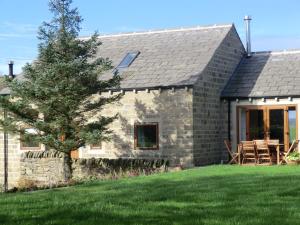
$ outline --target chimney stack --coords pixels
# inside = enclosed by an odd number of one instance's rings
[[[13,68],[14,62],[12,61],[10,61],[8,65],[9,65],[9,76],[8,74],[9,78],[13,79],[14,77]]]
[[[251,41],[250,26],[251,16],[247,15],[244,18],[245,23],[246,27],[246,45],[247,57],[251,57]]]

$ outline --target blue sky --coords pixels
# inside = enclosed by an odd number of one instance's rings
[[[234,23],[243,41],[244,39],[244,28],[243,17],[247,14],[251,15],[253,19],[252,24],[252,46],[254,51],[269,50],[292,49],[300,48],[300,0],[247,0],[148,0],[105,0],[74,0],[73,5],[79,8],[80,13],[84,19],[81,35],[86,36],[97,30],[101,33],[115,33],[156,29],[160,29],[224,23]],[[38,41],[36,37],[37,30],[42,21],[47,21],[52,17],[48,10],[48,4],[47,0],[0,0],[0,74],[7,74],[7,63],[10,59],[15,61],[15,69],[17,73],[21,71],[21,67],[27,62],[33,61],[37,54],[37,47]]]

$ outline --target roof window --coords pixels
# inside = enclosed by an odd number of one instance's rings
[[[116,67],[114,71],[116,72],[117,71],[120,69],[124,68],[128,68],[130,66],[140,53],[139,51],[135,51],[133,52],[128,52],[117,67]]]

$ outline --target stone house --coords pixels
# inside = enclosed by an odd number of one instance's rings
[[[118,104],[106,107],[100,112],[109,115],[119,113],[119,118],[111,126],[114,132],[114,136],[111,142],[103,143],[101,147],[95,148],[88,147],[79,150],[79,157],[102,157],[113,158],[120,157],[163,158],[169,159],[172,165],[187,167],[219,163],[224,160],[223,149],[223,139],[226,138],[227,126],[222,113],[227,110],[227,105],[221,103],[220,94],[245,53],[244,48],[233,24],[174,30],[169,30],[102,36],[101,40],[103,44],[100,48],[99,55],[109,57],[115,65],[123,79],[120,90],[103,93],[107,95],[124,92],[124,96]],[[114,74],[110,72],[103,75],[102,79],[110,78]]]
[[[119,103],[105,107],[100,113],[111,115],[119,112],[119,119],[112,123],[111,127],[114,132],[112,142],[103,142],[100,146],[88,146],[78,150],[78,157],[83,158],[95,157],[100,158],[137,157],[142,158],[168,158],[173,166],[187,167],[219,163],[227,158],[222,142],[227,136],[227,105],[222,103],[220,97],[222,91],[238,65],[245,54],[243,45],[233,24],[188,28],[101,36],[102,45],[99,50],[99,55],[110,58],[118,70],[122,78],[121,89],[109,91],[102,95],[108,95],[123,92],[124,96]],[[28,144],[20,143],[18,135],[8,134],[8,182],[12,185],[18,181],[20,171],[20,157],[23,151],[43,150],[43,146],[35,143]],[[5,141],[0,141],[0,168],[3,168],[4,155],[3,151]],[[103,80],[114,74],[110,72],[101,76]],[[0,169],[0,182],[3,182],[4,171]],[[2,88],[0,94],[9,94],[9,90]]]
[[[109,126],[114,132],[111,142],[104,142],[99,146],[87,146],[78,150],[76,154],[78,158],[162,158],[169,159],[172,166],[188,167],[205,165],[224,162],[228,157],[223,144],[224,139],[231,139],[235,150],[239,141],[267,137],[280,139],[287,149],[291,141],[298,138],[299,134],[297,124],[298,113],[297,109],[300,102],[300,93],[297,88],[300,83],[300,51],[266,52],[252,53],[248,45],[246,51],[233,24],[208,26],[101,36],[102,45],[99,50],[99,56],[110,58],[123,79],[120,90],[110,90],[101,95],[113,95],[121,92],[125,94],[119,102],[105,107],[100,113],[107,115],[119,113],[120,117]],[[0,133],[0,168],[3,168],[4,156],[4,145],[8,145],[8,181],[11,186],[15,185],[20,176],[20,155],[25,151],[43,150],[43,146],[36,143],[20,143],[19,136],[9,134],[5,144],[4,133]],[[102,75],[100,79],[106,79],[113,76],[113,70]],[[0,182],[3,183],[4,171],[0,169]],[[9,94],[9,90],[2,88],[0,94]]]

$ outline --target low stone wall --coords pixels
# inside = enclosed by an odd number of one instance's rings
[[[102,179],[109,178],[116,178],[122,176],[136,176],[140,174],[148,175],[149,174],[167,171],[169,161],[162,159],[139,159],[121,158],[117,159],[97,158],[92,158],[88,159],[76,159],[72,161],[72,179],[82,179],[91,177],[96,178]]]
[[[63,183],[68,180],[68,177],[70,177],[70,170],[66,164],[66,159],[64,154],[48,151],[50,152],[27,152],[22,155],[20,163],[20,178],[18,182],[18,186],[26,186],[31,184],[37,186],[54,186]]]
[[[71,168],[68,167],[67,159],[64,154],[50,151],[44,152],[27,152],[22,154],[20,165],[20,178],[18,182],[18,188],[27,188],[31,186],[57,186],[63,184],[71,179],[76,180],[95,178],[99,179],[116,178],[124,176],[136,176],[140,174],[145,174],[147,175],[153,173],[163,172],[167,170],[169,162],[167,160],[159,159],[155,159],[151,160],[147,159],[101,159],[103,158],[78,159],[72,160]],[[71,174],[70,168],[72,172]]]

